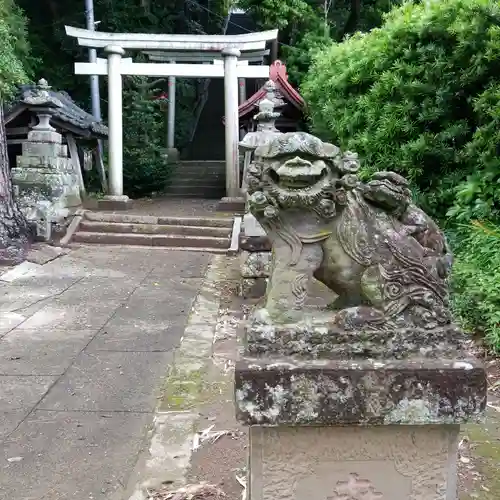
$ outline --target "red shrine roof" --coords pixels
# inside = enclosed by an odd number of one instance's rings
[[[286,67],[280,60],[276,60],[270,67],[270,75],[269,80],[273,81],[285,100],[301,111],[305,110],[305,101],[289,82]],[[239,106],[238,111],[239,118],[243,117],[254,110],[262,99],[266,96],[266,91],[263,86],[249,98]]]

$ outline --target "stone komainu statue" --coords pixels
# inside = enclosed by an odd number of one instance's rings
[[[262,313],[273,322],[287,323],[299,320],[303,317],[309,282],[315,277],[339,296],[331,306],[330,323],[343,329],[366,328],[382,329],[411,327],[429,329],[445,326],[451,322],[448,300],[447,278],[452,259],[445,237],[431,218],[412,203],[408,182],[401,176],[392,172],[377,172],[368,183],[361,182],[356,175],[359,165],[357,155],[349,152],[343,153],[335,146],[303,132],[281,134],[269,144],[256,149],[254,162],[248,168],[247,179],[250,209],[269,235],[273,246],[272,269]]]

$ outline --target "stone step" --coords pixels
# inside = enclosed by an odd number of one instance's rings
[[[217,168],[210,168],[210,169],[199,167],[191,167],[177,166],[172,172],[169,181],[181,177],[192,177],[196,176],[197,178],[210,180],[210,179],[222,177],[225,178],[225,167]]]
[[[213,187],[209,186],[201,187],[197,186],[181,185],[175,185],[173,186],[169,186],[165,189],[165,193],[170,196],[175,196],[189,198],[197,198],[216,199],[220,199],[225,196],[226,191],[222,184],[220,187]]]
[[[213,168],[207,169],[199,167],[187,167],[179,166],[174,169],[170,178],[173,179],[177,178],[178,176],[183,177],[185,176],[210,179],[215,178],[221,177],[225,177],[225,168]]]
[[[222,167],[226,166],[224,161],[214,160],[182,160],[177,163],[177,165],[181,166],[192,167]]]
[[[107,233],[79,231],[73,236],[73,242],[80,243],[115,245],[133,245],[163,247],[183,247],[215,249],[229,249],[230,243],[229,238],[223,238],[203,236],[189,236],[165,234],[146,234],[124,233]]]
[[[215,177],[209,178],[197,176],[193,175],[194,176],[185,176],[174,178],[168,183],[168,186],[194,186],[199,188],[208,187],[206,188],[215,187],[225,187],[225,177]]]
[[[208,174],[213,173],[221,173],[225,172],[225,164],[217,165],[213,165],[209,166],[193,164],[194,165],[186,165],[178,164],[174,167],[176,172],[181,172],[185,171],[192,172],[203,172]]]
[[[164,250],[171,250],[191,252],[207,253],[216,254],[228,254],[228,250],[220,248],[202,247],[189,247],[185,246],[171,247],[159,246],[151,247],[151,245],[130,245],[124,244],[121,246],[131,246],[139,248],[153,248],[159,251]],[[88,244],[85,243],[78,243],[73,241],[67,246],[75,249]],[[105,244],[97,244],[93,243],[92,246],[101,246],[105,247],[109,245]]]
[[[214,227],[204,226],[182,225],[149,224],[129,223],[105,222],[98,222],[83,220],[80,224],[79,231],[87,232],[110,233],[125,233],[153,235],[154,234],[169,234],[193,236],[203,236],[221,238],[229,238],[231,231],[231,227]]]
[[[85,220],[97,222],[112,222],[121,223],[144,224],[179,225],[180,226],[200,226],[226,228],[233,228],[233,218],[217,217],[174,217],[128,214],[122,214],[102,212],[97,212],[85,211]]]

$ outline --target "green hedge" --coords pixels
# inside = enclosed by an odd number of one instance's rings
[[[468,329],[484,336],[489,347],[496,352],[500,352],[500,227],[475,222],[471,227],[462,228],[460,240],[455,243],[456,254],[452,278],[452,304],[456,316],[462,320],[462,324]]]
[[[317,54],[301,88],[310,108],[312,129],[317,134],[359,154],[367,170],[396,170],[411,179],[426,208],[435,215],[444,216],[447,211],[457,219],[499,217],[500,164],[498,158],[500,104],[500,2],[488,0],[428,0],[419,4],[407,3],[388,14],[382,27],[365,34],[357,34],[341,43],[334,43]]]

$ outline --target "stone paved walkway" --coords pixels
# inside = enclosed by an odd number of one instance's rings
[[[8,283],[0,281],[0,500],[48,500],[85,499],[114,500],[120,498],[144,443],[145,433],[152,420],[158,389],[172,359],[172,351],[179,343],[192,305],[211,255],[151,249],[92,247],[78,249],[43,266],[32,266],[27,273]]]

